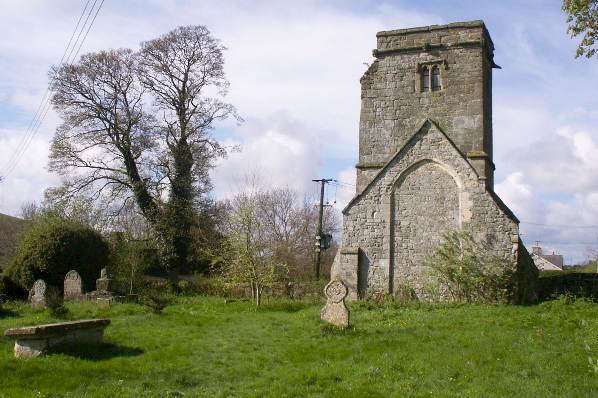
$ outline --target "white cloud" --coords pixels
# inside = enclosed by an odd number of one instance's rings
[[[509,158],[511,169],[519,170],[510,174],[496,185],[496,191],[522,221],[521,230],[528,245],[538,240],[546,243],[550,249],[564,253],[570,262],[582,261],[590,248],[598,248],[598,228],[586,228],[598,225],[598,182],[595,177],[598,173],[598,148],[595,134],[566,125],[559,128],[543,131],[541,135],[536,132],[530,135],[537,137],[524,147],[519,148],[513,152]]]
[[[241,189],[245,178],[257,176],[264,187],[272,187],[289,186],[301,193],[308,192],[312,184],[311,180],[317,173],[320,166],[320,159],[314,152],[319,143],[319,138],[316,132],[309,129],[299,121],[281,111],[264,119],[249,118],[239,129],[234,138],[223,143],[227,146],[240,146],[240,151],[232,151],[227,158],[222,160],[212,172],[212,176],[216,189],[216,197],[227,197]]]
[[[18,167],[14,169],[8,178],[0,184],[0,209],[10,209],[12,214],[18,214],[23,203],[28,201],[41,200],[44,190],[49,187],[58,183],[58,178],[45,170],[48,156],[48,141],[43,137],[37,137],[32,139],[26,154],[21,161]],[[10,133],[0,129],[0,137],[7,136],[10,138],[3,140],[0,146],[0,166],[4,167],[7,160],[11,158],[20,141],[20,137],[24,134],[24,130],[11,131]]]
[[[523,176],[523,172],[516,172],[511,174],[501,182],[495,186],[495,191],[501,198],[508,205],[512,211],[520,217],[524,217],[527,219],[533,219],[533,198],[532,187],[524,182]]]
[[[249,171],[263,174],[271,185],[288,185],[306,193],[313,184],[310,179],[317,177],[324,158],[355,159],[357,155],[359,104],[359,78],[366,68],[362,63],[371,60],[371,51],[375,46],[375,32],[379,30],[439,22],[438,18],[424,12],[406,11],[394,6],[383,5],[358,13],[341,6],[337,7],[317,1],[289,2],[253,2],[181,1],[174,8],[171,2],[162,1],[130,2],[106,2],[84,46],[83,51],[123,47],[137,47],[138,43],[160,35],[179,25],[200,23],[206,25],[228,48],[226,55],[226,69],[231,85],[229,99],[248,122],[232,132],[231,143],[242,144],[242,152],[232,154],[213,172],[217,195],[226,195],[240,175]],[[10,86],[0,88],[0,97],[6,96],[8,103],[32,113],[47,84],[46,72],[50,64],[58,62],[71,31],[81,10],[72,8],[72,3],[64,0],[49,3],[39,1],[20,6],[10,2],[1,8],[0,15],[15,22],[0,27],[3,39],[0,50],[13,55],[11,59],[0,59],[0,82],[5,72],[15,77]],[[15,214],[16,207],[3,205],[0,210]],[[11,137],[4,135],[0,137],[0,145],[5,145]],[[37,169],[39,176],[45,176],[41,162]],[[24,68],[28,68],[27,78],[18,72]],[[59,121],[52,119],[51,131]]]

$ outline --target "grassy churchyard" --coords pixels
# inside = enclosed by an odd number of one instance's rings
[[[343,331],[323,325],[318,319],[322,303],[269,300],[259,310],[247,302],[225,303],[221,297],[181,297],[159,316],[138,305],[128,304],[100,307],[91,303],[68,303],[69,319],[110,318],[113,322],[106,330],[104,345],[94,349],[54,352],[45,357],[18,360],[13,358],[11,340],[0,338],[0,397],[356,397],[598,397],[598,306],[594,303],[562,299],[533,306],[449,305],[437,306],[358,302],[350,304],[353,327]],[[60,321],[49,316],[47,311],[35,310],[24,304],[8,303],[0,319],[1,329]]]

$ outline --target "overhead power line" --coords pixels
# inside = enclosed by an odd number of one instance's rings
[[[60,60],[59,66],[73,62],[78,55],[88,35],[105,0],[102,0],[97,8],[95,6],[99,0],[94,0],[90,9],[89,4],[91,0],[87,0]],[[53,81],[51,81],[46,89],[38,107],[25,132],[24,136],[11,157],[4,167],[5,171],[2,177],[5,178],[12,173],[25,153],[42,124],[51,106],[49,94],[49,88]],[[89,7],[87,15],[82,25],[81,22]],[[77,49],[73,56],[75,48]],[[76,34],[77,36],[73,43]],[[92,19],[89,18],[93,15]]]
[[[333,182],[334,183],[341,185],[352,187],[355,187],[355,184],[350,183],[339,180],[334,179]]]
[[[40,103],[34,115],[27,128],[24,136],[14,153],[5,166],[5,175],[8,175],[15,168],[18,161],[33,138],[34,131],[36,131],[39,120],[42,120],[42,116],[47,113],[46,109],[48,102],[49,87],[47,87]],[[76,25],[66,46],[59,64],[62,65],[65,59],[70,59],[72,51],[79,39],[84,26],[79,31],[79,27],[91,0],[87,0],[86,4],[77,21]],[[75,45],[71,46],[74,37],[78,30],[79,32]],[[67,57],[67,52],[70,55]],[[87,18],[85,24],[87,23]]]
[[[598,225],[577,225],[555,224],[547,224],[537,223],[525,221],[520,221],[521,224],[525,224],[550,228],[569,228],[590,229],[598,229]]]

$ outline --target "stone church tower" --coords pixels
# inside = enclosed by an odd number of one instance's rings
[[[350,297],[355,298],[373,293],[394,293],[407,286],[419,298],[424,298],[429,271],[423,261],[440,244],[445,233],[462,229],[470,232],[475,240],[487,243],[498,256],[521,268],[523,259],[529,257],[519,238],[518,220],[493,191],[494,169],[492,143],[492,70],[498,67],[493,60],[493,43],[482,20],[380,32],[377,36],[376,59],[361,79],[361,114],[359,132],[359,161],[357,165],[357,194],[343,211],[343,245],[339,250],[332,269],[332,277],[343,281],[349,289]]]

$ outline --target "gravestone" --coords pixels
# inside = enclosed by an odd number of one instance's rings
[[[34,283],[29,293],[29,300],[33,308],[42,308],[46,306],[47,285],[44,280],[38,279]]]
[[[112,279],[108,277],[107,270],[106,268],[102,268],[100,278],[96,280],[96,290],[99,292],[109,292],[111,291],[112,283]]]
[[[350,314],[348,309],[345,304],[344,300],[348,293],[347,287],[339,280],[333,280],[327,284],[324,290],[327,300],[325,307],[321,310],[321,319],[340,328],[345,328],[349,326],[349,320]]]
[[[76,270],[70,270],[66,275],[64,279],[64,299],[77,299],[83,296],[83,288],[81,276],[79,274]]]
[[[106,268],[102,268],[100,278],[96,280],[96,291],[90,293],[89,298],[99,304],[109,305],[116,302],[124,302],[124,296],[119,296],[114,293],[114,280],[110,278]]]

